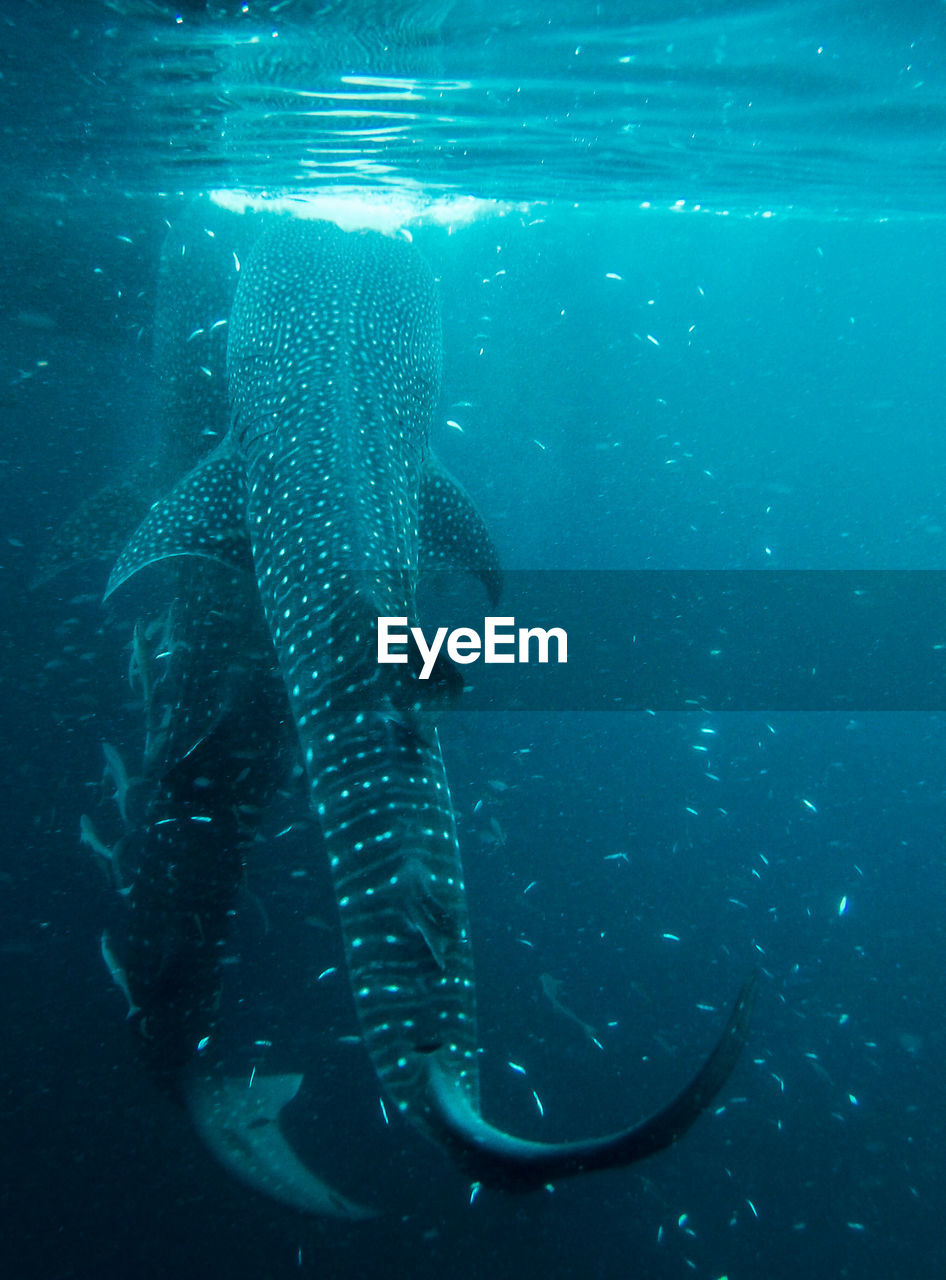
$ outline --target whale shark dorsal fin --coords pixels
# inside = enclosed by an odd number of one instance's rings
[[[502,574],[498,555],[482,516],[472,499],[435,457],[429,456],[421,480],[419,505],[420,509],[421,571],[445,569],[466,571],[479,578],[487,593],[491,604],[497,604],[502,590]]]
[[[303,1077],[299,1074],[255,1075],[248,1086],[247,1078],[223,1078],[194,1074],[183,1082],[184,1095],[192,1121],[206,1147],[226,1169],[244,1183],[277,1201],[305,1213],[359,1221],[374,1216],[373,1211],[345,1197],[302,1163],[286,1139],[279,1125],[280,1112],[296,1096]]]
[[[132,576],[147,566],[175,556],[197,555],[240,569],[249,569],[251,564],[249,539],[245,521],[245,494],[243,470],[238,461],[227,452],[218,451],[188,474],[170,495],[155,503],[119,556],[112,570],[105,594],[106,599]]]

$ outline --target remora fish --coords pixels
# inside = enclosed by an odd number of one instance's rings
[[[115,786],[114,799],[126,830],[129,825],[128,802],[129,793],[133,784],[129,777],[123,760],[119,751],[111,744],[103,741],[102,746],[105,763],[105,770],[103,779],[110,777]]]
[[[431,275],[408,244],[372,234],[346,234],[331,225],[288,221],[267,231],[243,267],[231,317],[228,356],[232,425],[223,445],[150,513],[113,569],[109,593],[147,564],[173,556],[202,555],[253,577],[290,705],[315,809],[322,825],[339,909],[351,984],[365,1042],[389,1103],[434,1138],[477,1180],[524,1190],[575,1173],[630,1163],[672,1143],[690,1126],[728,1078],[745,1037],[755,980],[748,981],[713,1052],[691,1083],[654,1117],[614,1135],[570,1143],[534,1143],[512,1138],[480,1115],[472,951],[456,828],[433,715],[456,681],[445,662],[421,691],[414,666],[378,666],[374,633],[378,615],[415,617],[416,575],[426,564],[449,564],[477,573],[495,600],[500,582],[495,554],[472,503],[429,455],[429,425],[439,387],[441,352],[438,310]]]

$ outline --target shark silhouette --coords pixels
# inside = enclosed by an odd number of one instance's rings
[[[480,1110],[473,955],[456,825],[435,722],[460,680],[444,660],[422,685],[415,664],[378,666],[376,618],[395,615],[416,623],[415,584],[427,567],[451,566],[477,575],[494,602],[502,584],[496,553],[473,502],[431,455],[428,432],[440,385],[441,337],[435,283],[411,245],[373,233],[346,233],[331,224],[286,219],[265,230],[243,264],[228,324],[228,433],[145,518],[113,566],[107,596],[155,562],[172,571],[173,638],[149,717],[159,728],[152,800],[135,835],[129,928],[114,944],[147,1051],[157,1069],[180,1083],[198,1127],[226,1164],[254,1184],[299,1207],[356,1216],[361,1211],[297,1165],[285,1145],[252,1144],[240,1136],[236,1106],[203,1066],[215,1028],[222,944],[254,823],[297,749],[326,846],[360,1030],[389,1107],[441,1145],[475,1181],[524,1190],[579,1173],[629,1164],[671,1144],[689,1128],[727,1080],[745,1039],[755,982],[746,982],[714,1050],[693,1080],[657,1114],[614,1134],[568,1143],[536,1143],[515,1138],[490,1124]],[[262,1112],[268,1124],[292,1087],[279,1077]]]

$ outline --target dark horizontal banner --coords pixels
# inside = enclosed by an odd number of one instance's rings
[[[501,604],[486,607],[477,584],[443,575],[423,587],[419,601],[422,647],[409,658],[419,673],[425,648],[432,653],[441,626],[440,662],[451,648],[465,687],[456,704],[472,710],[792,710],[848,712],[874,710],[946,710],[946,573],[937,571],[532,571],[507,574]],[[529,662],[520,661],[520,629],[548,629],[547,662],[539,662],[540,638],[527,639]],[[490,628],[499,640],[492,649],[508,661],[485,661]],[[567,635],[567,662],[560,662],[560,641],[553,628]],[[404,625],[388,624],[389,637],[408,630]],[[435,681],[444,672],[427,664]]]

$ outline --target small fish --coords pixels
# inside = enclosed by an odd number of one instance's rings
[[[148,661],[145,649],[145,640],[140,619],[135,625],[131,645],[128,672],[129,687],[133,690],[140,684],[143,701],[147,709],[151,705],[151,681]]]
[[[140,1012],[140,1007],[136,1005],[132,997],[129,985],[124,971],[114,955],[107,933],[103,932],[100,942],[100,952],[113,981],[125,997],[128,1005],[126,1019],[130,1019]]]
[[[127,807],[129,790],[132,785],[120,754],[114,746],[107,742],[103,742],[102,746],[105,759],[105,772],[102,780],[110,776],[115,786],[114,798],[119,810],[123,823],[127,829],[129,825],[128,811]]]
[[[118,844],[114,848],[105,844],[98,835],[89,816],[83,813],[80,817],[80,843],[86,845],[91,851],[93,855],[101,859],[118,892],[123,895],[127,895],[130,891],[130,886],[124,885],[119,865],[118,854]]]
[[[548,973],[543,973],[540,977],[540,983],[543,993],[555,1009],[566,1018],[579,1026],[588,1038],[601,1049],[602,1047],[593,1027],[585,1022],[571,1009],[560,1000],[558,993],[562,985],[562,980]]]

